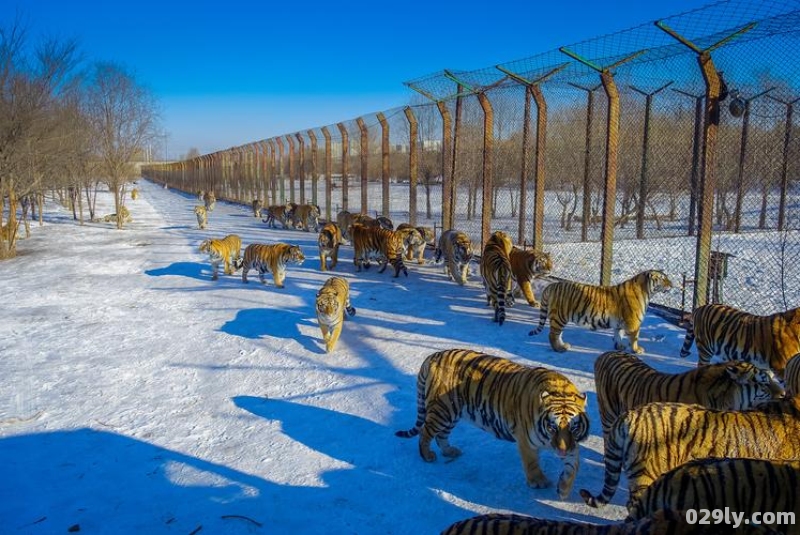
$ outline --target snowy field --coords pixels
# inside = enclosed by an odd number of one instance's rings
[[[569,326],[563,336],[574,350],[558,355],[550,349],[546,335],[527,336],[539,312],[522,303],[509,310],[505,326],[493,324],[475,265],[467,287],[446,280],[441,266],[410,264],[408,278],[370,270],[355,274],[351,247],[343,247],[337,274],[348,278],[357,315],[347,321],[335,352],[326,355],[314,311],[314,294],[331,273],[320,273],[315,233],[268,229],[242,206],[218,202],[207,231],[198,230],[192,209],[197,199],[139,180],[140,199],[126,202],[135,220],[120,232],[108,224],[77,225],[60,205],[48,205],[44,227],[34,223],[32,237],[19,243],[19,258],[0,264],[0,289],[6,297],[0,326],[0,455],[4,468],[0,484],[1,533],[60,534],[77,526],[82,533],[309,533],[408,534],[437,533],[453,522],[477,514],[499,511],[553,518],[603,522],[624,518],[627,493],[624,482],[612,505],[600,511],[585,506],[577,490],[602,488],[602,444],[592,371],[595,357],[613,346],[610,332],[593,332]],[[459,346],[562,371],[587,393],[593,435],[581,446],[581,467],[571,496],[562,503],[553,489],[534,490],[527,488],[515,444],[498,440],[463,421],[451,438],[465,453],[453,462],[424,463],[418,454],[416,441],[394,437],[395,430],[411,428],[415,417],[415,376],[421,362],[430,352]],[[307,262],[289,268],[285,290],[259,284],[253,271],[246,286],[238,274],[212,281],[210,265],[197,248],[201,240],[234,232],[248,243],[285,241],[302,245]],[[663,370],[680,371],[696,365],[696,354],[684,361],[678,357],[684,331],[653,314],[647,316],[641,338],[647,362]],[[558,457],[543,453],[543,470],[554,480],[562,468]],[[111,212],[111,196],[101,193],[99,215]],[[649,266],[633,266],[628,276]]]

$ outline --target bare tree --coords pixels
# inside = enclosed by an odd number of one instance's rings
[[[136,175],[132,162],[134,156],[155,134],[157,115],[155,100],[149,90],[137,83],[132,74],[128,73],[121,66],[111,63],[98,63],[94,66],[87,94],[87,114],[90,118],[96,141],[96,150],[99,161],[99,168],[105,181],[114,195],[117,228],[121,229],[124,223],[122,211],[126,183]]]

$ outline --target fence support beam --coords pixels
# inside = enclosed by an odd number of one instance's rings
[[[481,251],[491,235],[492,204],[493,180],[493,109],[490,101],[485,92],[482,91],[476,94],[484,114],[483,161],[482,198],[481,231]]]
[[[417,191],[418,169],[418,123],[411,107],[407,107],[403,110],[409,123],[409,222],[412,226],[416,226],[417,208]]]
[[[652,100],[653,96],[670,86],[673,82],[671,81],[666,84],[651,92],[646,92],[631,85],[629,87],[634,91],[645,96],[645,114],[642,151],[639,192],[639,197],[637,205],[637,214],[636,233],[637,239],[644,239],[644,229],[645,213],[647,196],[649,192],[648,177],[648,157],[650,130]]]
[[[295,136],[298,142],[298,165],[299,187],[299,204],[305,204],[305,158],[304,149],[305,143],[302,134],[298,132]]]
[[[601,241],[600,285],[611,285],[611,273],[613,261],[613,245],[619,146],[619,119],[620,115],[619,94],[614,78],[612,70],[644,53],[644,51],[638,51],[622,59],[607,67],[600,67],[561,46],[560,51],[599,72],[602,84],[606,93],[608,105],[606,131],[606,141],[605,178]]]
[[[739,35],[753,28],[755,24],[750,24],[720,40],[706,49],[702,50],[670,28],[662,21],[655,21],[656,26],[695,52],[706,87],[701,165],[702,169],[699,186],[699,206],[693,303],[693,309],[708,302],[709,263],[713,225],[713,203],[716,186],[716,145],[720,116],[719,99],[721,91],[721,81],[712,59],[711,52]]]
[[[287,134],[286,137],[289,149],[288,161],[289,167],[289,186],[290,202],[295,203],[295,180],[296,176],[295,157],[295,146],[292,134]]]
[[[341,136],[342,150],[342,211],[348,211],[348,183],[349,151],[349,145],[348,132],[344,123],[338,123],[337,126],[340,131]]]
[[[585,131],[584,168],[583,184],[582,207],[581,241],[584,242],[588,241],[588,229],[592,219],[591,206],[592,185],[591,181],[592,155],[592,141],[594,106],[594,91],[602,87],[602,83],[592,87],[585,87],[572,83],[568,84],[574,87],[587,92],[587,107]],[[569,229],[569,221],[566,228]]]
[[[791,140],[792,136],[793,116],[794,104],[800,100],[800,98],[787,102],[778,99],[770,95],[769,98],[787,106],[785,124],[780,183],[780,191],[777,230],[781,231],[785,230],[786,202],[788,183],[788,164]],[[766,228],[766,222],[764,222],[762,228]]]
[[[280,204],[285,204],[286,202],[285,186],[284,175],[284,160],[283,162],[284,150],[283,141],[281,135],[275,138],[278,148],[278,167],[277,165],[278,173],[279,186],[280,200]]]
[[[382,215],[389,218],[390,212],[390,158],[389,125],[384,114],[379,112],[376,116],[381,126],[381,166],[382,188]]]
[[[547,122],[547,107],[541,87],[542,83],[565,68],[568,64],[564,63],[536,79],[531,81],[498,65],[496,68],[527,88],[525,94],[520,185],[518,244],[524,244],[526,211],[527,203],[527,181],[529,172],[528,157],[530,150],[530,120],[531,98],[535,101],[537,108],[536,139],[536,147],[534,155],[534,188],[535,188],[532,243],[534,249],[542,249],[544,244],[543,235],[545,179],[546,168],[545,163],[546,134]]]
[[[360,183],[361,195],[361,213],[368,214],[368,161],[369,157],[368,134],[368,129],[362,117],[355,119],[360,132],[360,168],[361,179]]]
[[[442,164],[441,168],[442,184],[442,228],[445,230],[452,229],[454,225],[455,202],[450,195],[452,188],[451,182],[452,168],[452,162],[453,140],[452,120],[446,103],[442,101],[437,101],[437,108],[442,118]]]
[[[317,194],[318,182],[318,141],[313,129],[307,130],[307,134],[310,140],[311,148],[311,186],[312,190],[311,199],[311,204],[317,206],[318,204]]]
[[[325,197],[325,205],[326,221],[332,221],[331,207],[332,201],[332,150],[331,135],[327,126],[321,128],[321,131],[325,140],[325,182],[326,186]]]

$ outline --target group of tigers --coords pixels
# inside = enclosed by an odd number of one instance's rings
[[[680,356],[687,357],[694,342],[698,345],[698,368],[675,374],[658,372],[636,355],[644,352],[637,340],[652,294],[669,291],[673,284],[661,270],[648,270],[614,286],[597,286],[569,281],[551,282],[541,293],[541,304],[534,297],[530,282],[551,272],[553,263],[546,252],[518,250],[504,231],[492,233],[480,256],[480,270],[488,305],[494,306],[494,320],[502,325],[506,306],[512,302],[514,281],[530,306],[540,306],[539,325],[528,334],[539,334],[550,319],[550,346],[559,353],[570,349],[561,336],[567,323],[614,330],[614,349],[597,357],[594,368],[597,400],[605,447],[605,474],[603,490],[597,496],[582,488],[579,494],[589,506],[598,507],[610,502],[624,472],[629,486],[628,517],[623,523],[603,526],[501,514],[483,515],[454,523],[442,533],[703,533],[702,526],[688,525],[682,511],[728,507],[747,516],[760,510],[800,514],[800,309],[759,317],[724,305],[705,305],[695,309]],[[542,367],[532,367],[470,349],[452,349],[436,352],[424,359],[417,376],[417,416],[413,428],[396,432],[399,437],[418,437],[420,456],[427,462],[435,461],[434,440],[444,457],[455,458],[462,452],[448,441],[450,434],[462,416],[502,440],[516,442],[527,484],[535,489],[552,485],[539,465],[539,450],[553,450],[564,462],[556,487],[560,500],[569,497],[580,465],[579,444],[590,434],[585,395],[564,374]],[[320,271],[337,268],[339,247],[349,239],[353,247],[355,271],[368,268],[372,260],[408,275],[403,259],[422,258],[421,250],[433,240],[424,228],[403,225],[394,230],[388,220],[340,212],[337,223],[327,222],[319,231]],[[230,235],[222,240],[206,240],[200,247],[211,256],[215,279],[219,263],[224,262],[226,271],[241,267],[244,282],[249,269],[273,273],[276,286],[283,287],[286,263],[305,259],[299,246],[250,244],[239,259],[241,241]],[[334,350],[346,315],[355,316],[346,279],[330,276],[316,294],[316,312],[327,353]],[[466,284],[474,251],[468,235],[448,229],[438,239],[435,256],[449,278],[462,285]],[[772,533],[768,526],[741,525],[736,533]],[[800,533],[794,526],[775,526],[783,533]],[[725,532],[732,526],[716,525],[716,534]],[[714,354],[722,361],[711,364]]]

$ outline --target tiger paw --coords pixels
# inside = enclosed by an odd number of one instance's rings
[[[541,489],[548,488],[552,486],[552,482],[543,474],[539,476],[532,479],[529,479],[527,483],[529,487],[537,489]]]
[[[446,457],[451,458],[455,458],[461,455],[462,453],[460,449],[456,447],[452,446],[448,446],[442,450],[442,454]]]

